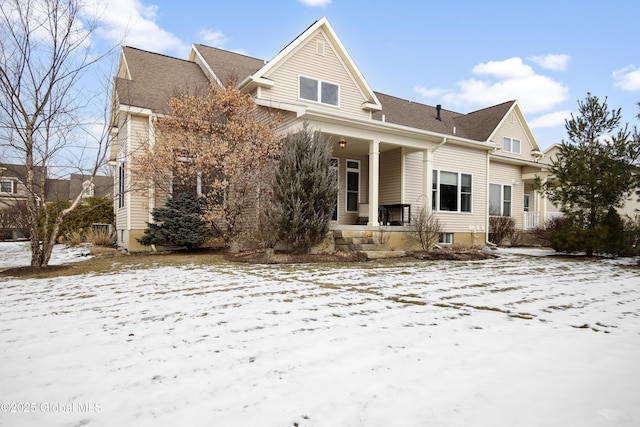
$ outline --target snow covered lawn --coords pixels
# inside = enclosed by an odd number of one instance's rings
[[[473,262],[386,261],[336,265],[261,266],[226,263],[210,266],[189,265],[47,279],[0,279],[0,426],[367,426],[640,426],[640,270],[611,261],[588,262],[548,256],[545,251],[502,251],[499,259]],[[3,259],[8,250],[0,249]]]

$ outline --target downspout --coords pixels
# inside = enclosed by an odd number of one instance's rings
[[[485,216],[485,244],[489,244],[489,236],[490,226],[489,213],[490,215],[489,208],[489,203],[490,181],[490,159],[491,151],[487,151],[486,158],[486,184],[485,207],[486,211]]]

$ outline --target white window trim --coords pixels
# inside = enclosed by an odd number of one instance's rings
[[[5,179],[0,181],[3,183],[9,183],[11,186],[11,191],[2,191],[2,187],[0,185],[0,192],[7,194],[13,194],[17,191],[15,191],[16,182],[13,180],[9,179]]]
[[[518,139],[509,137],[503,137],[503,151],[506,152],[516,154],[521,154],[522,145],[522,141]],[[514,141],[518,141],[518,150],[516,151],[513,149],[513,145]],[[509,149],[505,149],[505,144],[508,139],[509,143]]]
[[[492,215],[490,206],[488,206],[488,211],[490,216],[500,216],[513,217],[513,198],[514,194],[512,185],[492,183],[489,183],[489,189],[493,185],[500,186],[500,198],[499,215]],[[510,211],[511,211],[509,215],[504,215],[504,204],[505,200],[504,195],[504,191],[505,187],[509,187],[511,190],[511,199],[509,200],[510,204]],[[490,205],[490,195],[488,201]]]
[[[118,208],[124,208],[126,205],[125,193],[126,189],[126,174],[125,163],[121,162],[118,169]]]
[[[361,192],[361,164],[360,160],[346,159],[345,164],[346,171],[345,172],[345,211],[351,213],[359,211],[357,205],[360,204]],[[357,199],[356,210],[349,210],[348,200],[348,196],[350,192],[348,188],[349,182],[348,176],[350,171],[358,173],[358,182]],[[348,167],[349,162],[354,162],[358,164],[358,169]]]
[[[331,159],[330,166],[331,170],[336,174],[336,180],[339,186],[340,179],[339,177],[340,163],[340,159],[336,157],[332,157]],[[332,219],[331,221],[338,221],[338,220],[340,216],[340,204],[339,200],[340,200],[339,194],[337,194],[336,197],[336,210],[337,216],[335,220]],[[335,167],[333,164],[335,161]]]
[[[340,108],[341,98],[341,88],[340,84],[331,81],[323,80],[313,77],[307,75],[299,74],[298,77],[298,99],[302,101],[312,102],[317,104]],[[317,93],[318,99],[314,100],[300,97],[300,79],[304,78],[314,80],[317,82]],[[336,104],[325,103],[321,101],[322,97],[322,83],[330,84],[336,86],[338,91]]]
[[[82,198],[94,197],[95,193],[95,184],[88,181],[84,181],[82,184],[83,192]]]
[[[434,211],[446,213],[450,213],[473,214],[473,203],[474,185],[473,187],[474,178],[473,174],[464,172],[459,172],[435,169],[432,171],[436,172],[436,179],[434,179],[435,191],[432,187],[432,199],[433,197],[432,206]],[[457,211],[444,210],[440,210],[440,186],[441,180],[440,176],[441,172],[457,174]],[[471,190],[470,194],[471,198],[470,205],[470,211],[461,211],[462,203],[462,194],[461,189],[462,183],[461,181],[462,175],[467,175],[471,177]]]
[[[439,244],[448,245],[452,245],[454,242],[454,233],[450,232],[441,232],[443,233],[439,233],[438,242]]]

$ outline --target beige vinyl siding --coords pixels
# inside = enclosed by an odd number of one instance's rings
[[[411,208],[412,216],[418,215],[425,201],[423,194],[423,153],[422,151],[414,151],[410,152],[407,152],[404,158],[404,196],[402,202],[403,203],[411,204]],[[430,203],[431,199],[430,195],[426,195],[428,203]]]
[[[264,77],[276,82],[272,88],[262,90],[262,98],[302,104],[307,104],[332,110],[368,118],[370,114],[362,109],[362,105],[366,100],[331,44],[325,36],[324,32],[319,30],[317,34],[309,39],[295,50],[277,67]],[[298,83],[300,75],[339,85],[339,107],[304,100],[299,98]],[[319,55],[316,51],[318,41],[324,44],[324,55]]]
[[[128,115],[120,112],[118,119],[118,127],[117,142],[118,148],[117,161],[118,163],[114,175],[114,193],[116,197],[114,203],[114,208],[116,215],[116,229],[119,230],[126,229],[128,225],[127,218],[127,211],[128,195],[125,193],[125,202],[123,207],[119,207],[119,168],[122,162],[125,162],[125,167],[127,167],[128,138]],[[125,190],[127,187],[128,176],[125,172]]]
[[[145,191],[132,191],[127,194],[126,202],[129,206],[130,218],[129,229],[142,229],[146,228],[146,224],[149,220],[149,198]],[[148,143],[149,139],[149,117],[145,116],[131,115],[129,124],[130,134],[129,143],[130,141],[130,153],[134,156],[138,154],[141,146]],[[130,177],[131,171],[128,167],[127,174]]]
[[[533,143],[528,136],[518,115],[513,110],[496,132],[495,143],[499,145],[502,149],[503,143],[503,138],[506,137],[520,140],[521,147],[520,154],[508,152],[501,150],[496,153],[497,155],[525,160],[530,161],[534,161],[534,157],[530,154],[534,148]]]
[[[436,215],[443,225],[446,232],[469,232],[471,228],[482,229],[486,227],[487,199],[486,164],[487,152],[449,143],[437,149],[434,154],[433,168],[442,171],[472,174],[472,212],[455,212],[437,211]],[[421,172],[418,179],[422,180]],[[428,198],[431,202],[431,193]]]
[[[524,224],[524,184],[521,178],[522,174],[521,167],[513,165],[492,162],[490,168],[490,184],[510,185],[512,188],[512,197],[511,216],[515,221],[517,229],[522,229]]]
[[[401,203],[402,197],[402,149],[398,148],[391,151],[382,152],[380,155],[379,192],[379,205]]]

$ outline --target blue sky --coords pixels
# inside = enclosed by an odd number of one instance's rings
[[[99,35],[108,42],[115,42],[186,59],[191,43],[202,43],[269,60],[317,19],[325,15],[373,90],[463,113],[517,99],[542,149],[566,139],[564,120],[577,111],[577,101],[585,98],[588,92],[608,101],[610,107],[622,108],[623,122],[640,126],[638,102],[640,98],[640,4],[637,0],[581,1],[565,0],[525,2],[488,0],[478,1],[279,0],[176,1],[172,0],[109,0],[100,17]]]

